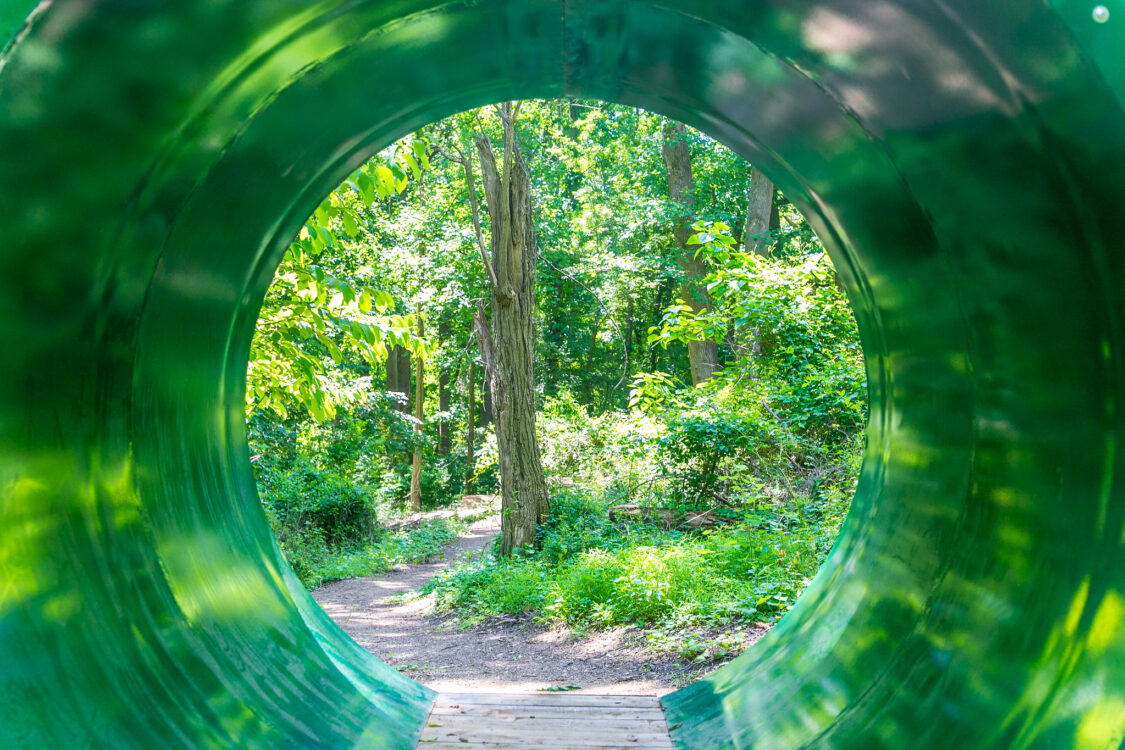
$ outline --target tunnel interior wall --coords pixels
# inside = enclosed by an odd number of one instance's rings
[[[1125,645],[1122,550],[1125,503],[1119,481],[1122,256],[1125,135],[1124,5],[1102,24],[1079,2],[778,2],[734,0],[261,0],[245,3],[58,0],[40,5],[0,61],[0,255],[0,500],[0,745],[19,747],[413,747],[433,694],[373,659],[332,624],[287,569],[264,518],[249,469],[242,409],[246,355],[258,308],[283,250],[320,198],[381,145],[451,113],[503,99],[568,96],[612,100],[665,113],[716,136],[763,169],[810,219],[840,270],[859,323],[868,369],[871,409],[863,469],[852,511],[829,561],[794,610],[751,653],[663,701],[679,748],[1119,747],[1125,735]]]

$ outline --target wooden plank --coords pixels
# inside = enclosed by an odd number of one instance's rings
[[[426,726],[422,731],[421,742],[442,741],[478,744],[493,742],[524,742],[530,747],[547,746],[562,744],[581,746],[600,745],[614,745],[624,748],[645,748],[672,747],[666,727],[634,727],[626,724],[614,727],[593,727],[577,720],[569,722],[529,722],[518,724],[504,724],[466,723],[453,726]]]
[[[631,718],[664,722],[664,712],[657,708],[638,708],[536,705],[519,706],[477,705],[461,704],[459,708],[435,706],[431,717],[441,717],[458,715],[501,720],[521,718],[552,718],[581,716],[584,720],[597,721]]]
[[[503,742],[469,743],[442,741],[424,742],[418,745],[418,750],[475,750],[485,748],[489,750],[532,750],[537,746],[528,744],[524,742]],[[656,745],[649,747],[637,745],[604,744],[596,745],[551,744],[541,746],[554,750],[666,750],[673,747],[670,743],[665,745]]]
[[[611,696],[576,694],[439,694],[417,747],[438,750],[472,747],[506,750],[540,748],[547,750],[668,750],[673,748],[659,700],[648,696]]]
[[[442,693],[437,696],[435,705],[446,707],[456,704],[518,706],[537,705],[562,706],[659,708],[659,699],[652,696],[612,696],[581,694],[496,694]]]
[[[427,722],[426,728],[440,729],[462,732],[466,734],[477,734],[495,728],[505,731],[573,731],[596,733],[617,733],[630,732],[653,733],[667,733],[665,722],[642,719],[625,718],[600,721],[595,724],[580,716],[560,718],[483,719],[469,716],[437,717],[431,715]]]
[[[436,745],[460,746],[469,750],[473,748],[504,746],[518,747],[528,750],[535,748],[547,748],[554,750],[569,748],[576,750],[590,750],[594,748],[608,748],[612,750],[675,750],[668,736],[660,737],[635,736],[589,738],[560,737],[531,734],[518,734],[511,736],[503,736],[480,738],[451,737],[431,735],[422,737],[417,746],[418,750],[425,750]]]
[[[522,742],[512,743],[496,742],[469,744],[459,742],[436,741],[422,743],[418,746],[419,750],[473,750],[473,748],[486,748],[490,750],[530,750],[534,747]],[[555,750],[624,750],[625,746],[619,745],[580,745],[555,744],[543,746]],[[638,750],[666,750],[673,746],[670,744],[647,748],[635,745],[627,746]]]
[[[531,725],[555,729],[564,729],[577,724],[595,731],[617,731],[622,727],[640,731],[665,731],[666,723],[663,718],[623,716],[610,719],[590,720],[585,716],[579,715],[478,717],[480,716],[431,714],[427,722],[427,726],[438,727],[524,726]]]

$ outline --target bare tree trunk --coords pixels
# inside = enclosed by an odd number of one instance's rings
[[[417,512],[421,510],[421,479],[422,467],[421,442],[423,428],[424,410],[424,359],[420,356],[416,358],[415,389],[414,405],[416,422],[414,426],[415,436],[417,440],[413,455],[410,495],[410,509]],[[424,321],[419,312],[417,326],[417,335],[420,341],[424,336]]]
[[[481,404],[480,425],[482,429],[486,429],[492,424],[494,411],[491,386],[491,380],[486,371],[481,382]],[[482,353],[482,362],[483,360],[483,351]]]
[[[391,346],[388,349],[388,354],[386,362],[386,374],[385,389],[387,393],[401,392],[401,388],[399,382],[399,369],[398,365],[399,353],[399,347]],[[395,408],[398,409],[397,403]]]
[[[666,165],[670,198],[684,209],[685,215],[678,221],[674,231],[675,242],[679,252],[678,262],[684,277],[680,290],[680,298],[696,313],[710,311],[711,305],[706,293],[700,285],[700,281],[706,274],[706,269],[702,260],[696,258],[694,251],[687,243],[692,234],[690,217],[694,208],[694,187],[690,149],[686,140],[687,134],[686,127],[678,123],[670,123],[665,126],[662,147],[662,154]],[[713,341],[688,341],[688,351],[693,384],[697,385],[706,380],[719,370],[717,344]]]
[[[658,325],[664,312],[671,302],[671,285],[668,280],[661,278],[654,294],[654,308],[651,320]],[[649,371],[657,370],[658,359],[663,347],[652,344],[648,347],[649,357]],[[643,337],[641,341],[647,341]]]
[[[468,405],[466,413],[466,441],[467,463],[464,485],[464,494],[471,494],[475,464],[475,452],[476,382],[477,368],[475,358],[470,358],[467,389],[468,397]]]
[[[491,224],[491,253],[484,254],[492,288],[492,316],[490,332],[482,304],[475,319],[475,327],[492,393],[500,466],[502,505],[501,554],[506,555],[519,548],[533,543],[538,523],[550,510],[535,428],[534,357],[534,315],[537,250],[532,211],[530,177],[516,143],[514,125],[517,108],[508,103],[499,107],[504,127],[503,172],[499,169],[489,140],[481,134],[476,141]]]
[[[388,349],[388,355],[386,365],[386,392],[391,393],[402,393],[406,399],[402,402],[396,402],[394,409],[404,413],[410,412],[411,358],[410,352],[406,348],[391,345]]]
[[[747,215],[744,242],[747,250],[766,257],[769,253],[771,244],[768,233],[775,228],[777,212],[774,199],[774,184],[756,168],[752,171],[747,206]]]
[[[409,415],[412,406],[411,395],[411,382],[412,360],[411,354],[408,349],[402,348],[399,353],[398,360],[398,382],[400,387],[400,391],[404,394],[405,398],[404,402],[400,405],[400,411]]]
[[[754,168],[751,175],[748,200],[744,242],[746,250],[767,258],[775,247],[771,242],[770,232],[779,228],[779,213],[775,198],[775,186],[759,169]],[[755,360],[761,354],[760,330],[755,327],[750,333],[749,347]],[[758,380],[756,365],[751,378]]]
[[[453,427],[448,418],[451,398],[450,389],[450,373],[448,365],[442,364],[439,369],[438,398],[438,409],[440,413],[438,424],[438,440],[437,451],[439,455],[448,455],[451,450],[451,432]],[[442,321],[439,325],[439,340],[446,341],[450,336],[450,324],[446,321]]]

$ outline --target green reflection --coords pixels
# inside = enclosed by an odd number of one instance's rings
[[[686,748],[1118,747],[1125,738],[1125,500],[1118,482],[1121,368],[1125,159],[1125,6],[1098,24],[1085,3],[704,0],[258,0],[248,3],[58,0],[40,5],[26,35],[0,59],[0,208],[4,229],[0,308],[0,745],[15,747],[413,747],[431,694],[375,661],[334,627],[292,578],[266,528],[246,462],[241,390],[255,313],[282,250],[321,197],[378,146],[441,116],[495,100],[572,95],[642,105],[710,131],[766,170],[815,225],[846,281],[864,340],[871,394],[868,452],[852,514],[833,555],[798,606],[758,647],[723,670],[665,700],[677,744]],[[19,3],[3,4],[0,38],[17,25]]]

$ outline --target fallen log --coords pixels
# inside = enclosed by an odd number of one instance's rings
[[[609,507],[608,512],[609,521],[638,520],[659,525],[668,530],[679,528],[701,529],[715,527],[727,521],[719,516],[712,510],[697,513],[693,512],[679,512],[666,508],[642,506],[635,504],[623,504]]]

